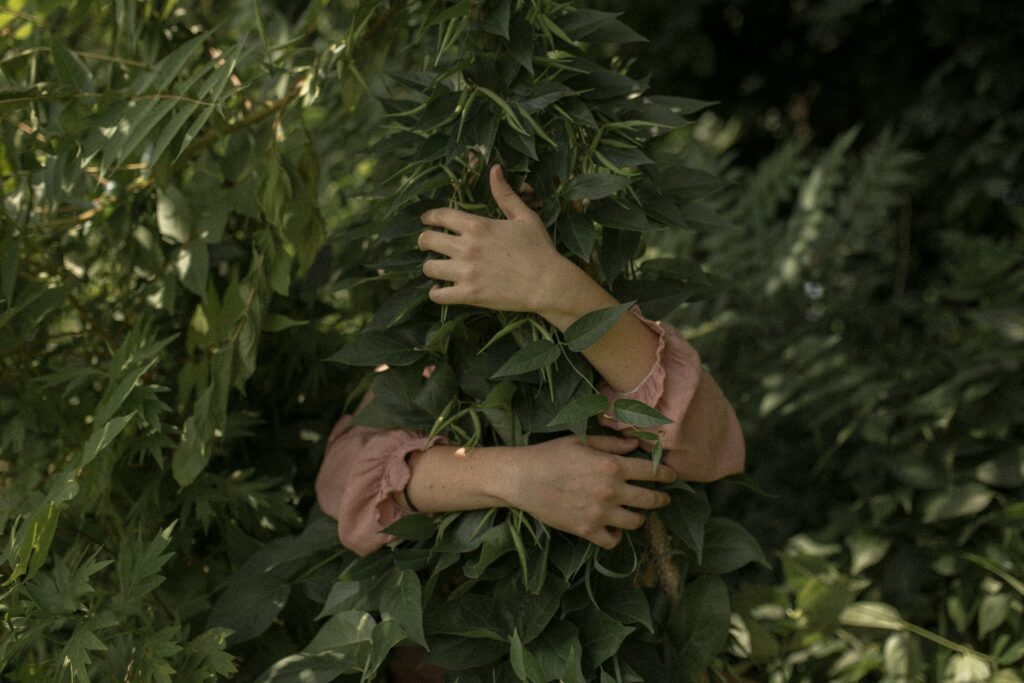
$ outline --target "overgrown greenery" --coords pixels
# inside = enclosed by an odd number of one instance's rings
[[[296,3],[74,2],[11,0],[0,11],[0,168],[4,199],[0,228],[0,520],[4,533],[0,670],[9,679],[290,680],[302,670],[329,681],[340,672],[379,678],[386,651],[400,641],[429,643],[433,657],[466,678],[658,680],[731,670],[754,680],[1020,680],[1024,602],[1022,370],[1024,219],[1018,194],[1022,94],[1011,47],[1020,27],[994,26],[985,8],[952,3],[825,2],[811,12],[794,9],[783,35],[753,20],[732,31],[752,45],[793,44],[803,66],[778,90],[806,94],[807,54],[868,75],[860,46],[882,26],[906,45],[899,18],[919,11],[932,51],[898,73],[927,83],[923,90],[861,80],[871,106],[847,113],[839,82],[823,89],[809,116],[767,126],[778,103],[755,88],[705,111],[701,102],[666,95],[711,94],[755,68],[731,54],[680,87],[672,64],[693,63],[699,45],[728,49],[716,17],[767,11],[757,2],[646,4],[619,18],[557,2]],[[736,406],[744,425],[752,481],[677,488],[661,519],[675,538],[671,559],[640,532],[609,554],[506,510],[403,520],[395,532],[408,540],[361,560],[338,546],[334,524],[314,506],[312,484],[330,426],[368,387],[377,362],[394,366],[374,383],[371,423],[443,429],[455,443],[528,443],[585,425],[594,377],[574,342],[532,317],[428,304],[414,241],[421,209],[445,204],[497,216],[479,172],[495,160],[536,188],[557,244],[617,294],[681,326]],[[656,95],[641,95],[628,55],[676,50],[653,67]],[[673,603],[649,568],[681,570],[682,598]],[[736,515],[775,556],[770,573],[752,536],[715,510]],[[621,21],[653,12],[648,45]],[[673,11],[687,13],[688,41],[664,40],[681,26]],[[428,382],[418,372],[426,362],[439,367]]]

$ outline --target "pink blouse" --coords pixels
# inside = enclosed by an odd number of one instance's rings
[[[647,430],[660,433],[664,451],[663,462],[673,468],[683,480],[709,482],[745,470],[745,443],[734,410],[711,375],[703,369],[697,352],[676,328],[645,318],[635,304],[628,310],[659,335],[656,362],[643,380],[629,392],[617,392],[602,379],[597,388],[610,399],[627,398],[643,401],[675,421]],[[337,519],[340,543],[361,555],[369,554],[395,538],[380,531],[412,511],[397,504],[391,495],[404,489],[411,475],[406,457],[437,444],[450,444],[443,434],[428,439],[425,432],[405,429],[381,430],[352,424],[353,414],[346,414],[337,421],[328,437],[325,454],[315,485],[317,499],[324,512]],[[601,425],[624,432],[630,427],[607,415],[597,416]],[[654,444],[641,440],[641,448],[651,453]]]

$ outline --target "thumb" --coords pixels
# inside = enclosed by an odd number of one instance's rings
[[[504,176],[503,170],[500,164],[494,164],[490,170],[490,186],[492,194],[498,206],[508,219],[517,219],[525,216],[532,211],[508,183]]]

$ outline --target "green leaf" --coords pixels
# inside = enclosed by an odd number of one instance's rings
[[[496,379],[515,376],[543,368],[548,366],[556,360],[560,355],[559,347],[550,341],[540,339],[532,342],[521,348],[508,359],[500,368],[490,375],[490,379]]]
[[[613,618],[625,624],[640,624],[646,627],[650,632],[654,634],[654,626],[652,618],[650,605],[643,590],[628,580],[614,580],[601,576],[595,584],[595,593],[598,597],[601,609]]]
[[[510,644],[510,661],[512,668],[519,680],[529,683],[544,683],[548,680],[533,654],[523,645],[517,630],[514,629]]]
[[[80,458],[77,462],[77,467],[83,467],[88,464],[113,441],[134,418],[136,410],[128,414],[111,420],[95,427],[84,447]]]
[[[982,463],[975,468],[975,477],[981,482],[990,486],[1001,488],[1015,488],[1024,486],[1024,448],[1020,448],[1016,453],[1007,453]]]
[[[628,301],[613,306],[588,312],[575,321],[566,329],[564,336],[570,350],[580,352],[590,347],[604,336],[618,321],[627,310],[637,302]]]
[[[930,494],[924,499],[922,520],[926,524],[977,514],[987,507],[993,499],[993,492],[987,487],[980,483],[973,482],[964,484],[956,485],[944,490]]]
[[[423,609],[420,583],[416,573],[410,570],[400,570],[395,568],[383,582],[380,609],[382,619],[392,619],[400,626],[410,640],[427,648],[423,627]]]
[[[978,638],[983,639],[1002,625],[1010,614],[1011,608],[1011,595],[1007,593],[985,594],[979,603],[978,616]]]
[[[95,634],[91,628],[89,622],[85,622],[78,625],[65,645],[62,659],[62,668],[68,668],[71,680],[80,680],[87,683],[91,680],[89,676],[89,668],[92,661],[89,651],[106,651],[107,647]]]
[[[435,525],[433,519],[423,514],[416,514],[412,515],[407,515],[399,519],[384,529],[384,533],[393,535],[400,539],[416,541],[429,539],[433,537],[435,533]]]
[[[559,216],[557,226],[558,236],[565,245],[571,252],[587,262],[591,260],[596,242],[596,231],[592,220],[580,213],[573,211],[566,211]]]
[[[263,331],[273,333],[279,332],[290,328],[309,324],[310,321],[304,320],[297,320],[281,314],[270,314],[267,318],[262,327]]]
[[[584,421],[593,416],[605,412],[609,406],[609,399],[603,394],[587,394],[574,399],[563,408],[548,422],[546,426],[555,426]]]
[[[712,517],[708,522],[705,530],[703,560],[700,565],[701,571],[716,574],[723,574],[731,572],[751,562],[756,562],[770,569],[759,544],[749,532],[737,523],[724,517]]]
[[[594,200],[609,196],[629,186],[630,179],[622,176],[607,174],[592,173],[579,175],[571,179],[564,187],[563,196],[569,200],[585,199]]]
[[[332,616],[320,629],[314,637],[305,647],[303,651],[314,653],[326,650],[341,649],[359,643],[370,643],[377,623],[369,613],[358,611],[343,611]]]
[[[856,575],[881,561],[887,553],[892,543],[890,539],[863,531],[859,531],[847,536],[845,541],[850,551],[851,561],[850,574]]]
[[[425,615],[425,626],[428,633],[457,636],[478,640],[490,640],[505,644],[508,640],[510,627],[502,611],[501,604],[492,596],[469,593],[449,600],[438,605]],[[478,642],[474,642],[471,647],[476,647]]]
[[[479,21],[480,28],[487,32],[509,39],[509,32],[510,10],[511,0],[489,0],[486,2],[482,3],[483,18]]]
[[[98,425],[104,425],[110,420],[123,403],[141,377],[157,362],[158,358],[153,358],[147,363],[138,365],[126,372],[116,383],[111,382],[97,406],[94,416],[94,423]]]
[[[853,604],[844,609],[840,616],[840,623],[847,626],[899,631],[903,629],[904,622],[899,612],[892,606],[882,602],[862,601]]]
[[[59,80],[80,92],[93,92],[92,76],[87,67],[77,55],[67,49],[64,44],[57,40],[52,40],[50,44],[54,65]]]
[[[576,40],[581,40],[594,43],[609,43],[622,44],[636,42],[647,42],[647,39],[616,18],[620,13],[588,9],[576,9],[559,17],[557,22],[566,34]]]
[[[580,629],[580,638],[585,672],[592,671],[607,659],[617,652],[628,635],[634,631],[634,627],[625,626],[591,604],[576,622]]]
[[[408,366],[424,356],[422,352],[414,348],[410,342],[392,331],[382,332],[369,331],[359,334],[348,344],[325,360],[352,366],[375,367],[382,363],[397,367]]]
[[[728,638],[731,614],[728,590],[723,580],[717,576],[703,575],[686,585],[670,616],[668,630],[674,646],[674,664],[676,680],[696,682],[701,674],[725,647]]]
[[[702,490],[692,490],[673,489],[671,493],[671,501],[669,505],[659,511],[659,515],[671,533],[678,538],[695,553],[698,564],[702,563],[703,557],[706,525],[711,516],[711,512],[706,493]]]
[[[648,427],[661,424],[667,424],[675,422],[655,409],[640,401],[618,398],[613,405],[615,415],[618,420],[637,427]]]
[[[193,220],[190,203],[183,193],[176,187],[169,185],[166,189],[157,189],[156,221],[160,234],[178,243],[184,243],[191,237]]]

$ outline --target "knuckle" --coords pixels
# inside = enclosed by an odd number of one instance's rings
[[[609,484],[604,484],[597,487],[594,492],[595,498],[602,501],[609,501],[613,499],[615,494],[613,487]]]
[[[599,463],[599,471],[610,476],[617,476],[620,472],[620,465],[616,459],[612,457],[604,457]]]

